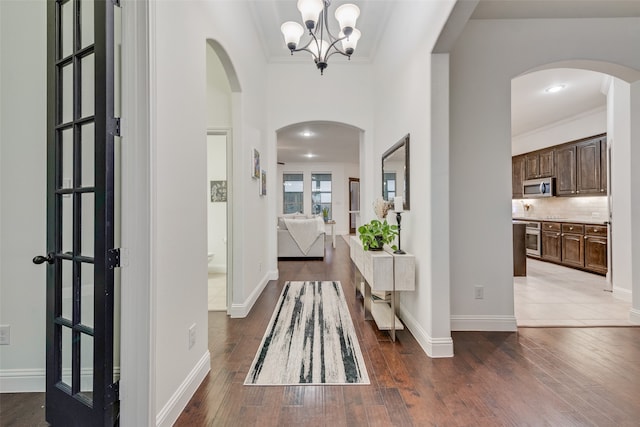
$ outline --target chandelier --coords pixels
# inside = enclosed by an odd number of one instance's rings
[[[297,7],[302,16],[302,20],[311,38],[306,44],[298,48],[300,39],[304,32],[304,28],[297,22],[289,21],[282,24],[281,28],[287,47],[291,52],[306,51],[311,54],[316,65],[322,74],[327,65],[328,58],[337,53],[346,56],[350,59],[361,36],[361,32],[354,27],[360,12],[359,8],[353,4],[343,4],[335,10],[335,17],[339,23],[340,31],[337,38],[332,35],[328,26],[328,9],[332,0],[298,0]],[[340,42],[341,48],[337,43]]]

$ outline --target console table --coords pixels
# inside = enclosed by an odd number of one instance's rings
[[[398,291],[415,291],[415,257],[411,254],[395,254],[389,250],[377,251],[365,251],[359,238],[353,235],[350,239],[350,256],[356,267],[354,274],[354,284],[359,287],[364,298],[364,314],[366,320],[374,319],[379,330],[389,330],[392,341],[396,339],[396,330],[404,329],[404,326],[398,317]]]

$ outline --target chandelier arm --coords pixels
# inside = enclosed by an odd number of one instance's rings
[[[337,53],[347,57],[350,59],[350,55],[336,48],[334,48],[336,49],[326,56],[325,61],[326,62],[327,62],[329,58],[333,55]]]

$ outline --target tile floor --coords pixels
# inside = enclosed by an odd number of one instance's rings
[[[617,298],[610,292],[603,291],[608,288],[605,277],[557,265],[527,258],[527,277],[514,277],[514,295],[515,313],[518,326],[567,326],[580,327],[603,326],[626,326],[635,325],[628,320],[631,303]]]
[[[227,289],[226,277],[226,273],[209,273],[208,280],[208,311],[227,311],[227,297],[226,293]]]

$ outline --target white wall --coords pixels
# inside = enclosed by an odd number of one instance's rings
[[[46,255],[46,6],[45,2],[25,1],[1,1],[0,9],[0,236],[0,325],[11,325],[11,345],[0,347],[0,391],[44,391],[46,266],[32,264],[31,259],[36,255]]]
[[[265,216],[253,214],[267,210],[268,198],[259,197],[249,174],[249,155],[251,147],[259,148],[268,164],[270,159],[264,140],[264,92],[265,82],[261,68],[262,55],[259,41],[251,31],[238,33],[236,28],[250,13],[246,2],[196,2],[166,1],[151,3],[152,117],[152,210],[156,216],[152,231],[152,285],[155,289],[155,315],[156,345],[152,350],[155,354],[155,401],[157,422],[162,425],[172,424],[208,369],[207,324],[207,246],[206,161],[206,129],[211,123],[207,101],[207,71],[206,39],[214,39],[228,52],[242,91],[231,95],[233,137],[234,226],[234,282],[232,310],[241,315],[247,312],[272,274],[260,265],[269,257],[267,240],[255,237],[264,235],[268,223]],[[193,323],[197,328],[196,345],[188,349],[188,329]]]
[[[486,20],[470,21],[451,52],[451,261],[452,329],[480,329],[500,326],[508,330],[514,330],[510,209],[511,188],[510,82],[513,77],[540,66],[574,58],[589,58],[595,61],[608,61],[640,70],[640,56],[632,46],[640,42],[640,19],[622,19]],[[473,285],[485,286],[484,300],[474,300]],[[487,250],[487,242],[491,242],[491,250]]]
[[[302,173],[304,181],[304,213],[308,214],[312,213],[311,193],[311,175],[314,173],[331,173],[332,179],[332,219],[336,221],[335,228],[335,233],[338,235],[349,234],[349,177],[359,178],[359,168],[358,164],[343,163],[285,163],[287,164],[278,166],[277,181],[278,185],[276,191],[278,209],[277,211],[279,215],[283,213],[283,173]],[[330,227],[327,227],[326,233],[330,235]]]
[[[361,189],[371,199],[381,195],[381,172],[380,161],[382,154],[405,135],[410,132],[410,210],[402,215],[402,248],[416,256],[416,291],[401,294],[401,307],[403,318],[411,331],[426,352],[433,357],[452,356],[453,348],[450,332],[449,305],[448,237],[449,229],[447,193],[448,183],[447,173],[448,159],[442,159],[433,153],[446,153],[446,139],[435,137],[437,124],[442,122],[441,111],[432,109],[432,96],[440,100],[441,90],[448,88],[447,80],[433,84],[432,80],[447,76],[446,55],[435,58],[430,53],[454,2],[397,2],[387,28],[403,28],[401,32],[388,32],[382,40],[375,64],[374,121],[373,180]],[[371,203],[362,205],[363,220],[372,219]]]
[[[568,119],[556,122],[535,130],[512,137],[512,155],[517,155],[556,145],[607,132],[607,109],[603,107],[572,117]]]

